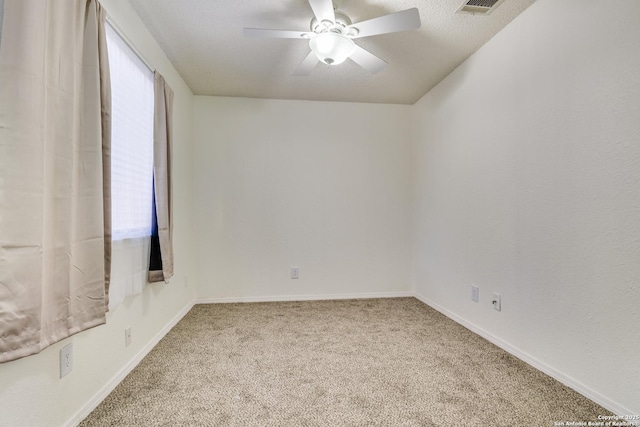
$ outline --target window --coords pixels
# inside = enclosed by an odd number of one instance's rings
[[[112,239],[117,240],[147,236],[151,236],[153,192],[153,134],[154,108],[154,74],[127,44],[111,25],[106,25],[107,41],[110,67],[112,99],[111,173],[112,221]]]

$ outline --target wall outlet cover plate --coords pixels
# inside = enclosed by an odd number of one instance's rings
[[[60,350],[60,378],[62,378],[72,371],[73,367],[73,347],[72,343],[69,343]]]
[[[472,290],[472,297],[471,295],[472,301],[477,302],[479,301],[479,288],[477,285],[473,285],[471,286]]]
[[[492,302],[493,306],[496,311],[501,311],[501,295],[498,293],[493,293],[493,297]]]

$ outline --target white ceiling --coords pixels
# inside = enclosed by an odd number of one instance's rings
[[[455,13],[464,0],[335,0],[336,9],[348,15],[354,23],[414,7],[419,9],[422,27],[416,30],[357,39],[356,43],[390,64],[378,74],[372,75],[351,61],[331,67],[320,62],[309,76],[292,76],[293,71],[309,52],[308,42],[303,39],[267,39],[245,38],[241,30],[245,27],[308,31],[313,12],[306,0],[129,0],[136,12],[195,94],[206,95],[284,99],[413,104],[526,8],[536,0],[505,0],[488,16]]]

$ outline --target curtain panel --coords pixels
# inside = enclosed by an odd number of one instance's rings
[[[96,0],[5,0],[0,57],[0,219],[0,363],[39,352],[46,347],[75,333],[105,323],[110,259],[110,221],[109,190],[110,98],[108,64],[104,26],[105,12]]]
[[[159,73],[155,72],[154,90],[155,94],[154,131],[154,219],[148,279],[150,283],[162,281],[167,282],[173,275],[174,259],[173,261],[172,228],[171,160],[173,100],[175,94]]]
[[[0,45],[1,47],[2,39],[2,24],[4,12],[4,1],[6,0],[0,0]]]

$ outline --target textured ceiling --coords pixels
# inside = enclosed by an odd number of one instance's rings
[[[309,52],[308,42],[303,39],[270,39],[244,38],[242,30],[246,27],[308,31],[313,12],[306,0],[129,0],[132,6],[194,93],[198,95],[206,95],[288,99],[410,104],[415,102],[531,4],[536,0],[505,0],[488,16],[456,13],[463,0],[342,0],[334,1],[337,10],[347,14],[354,23],[414,7],[419,9],[422,24],[421,29],[356,39],[356,43],[390,64],[374,76],[350,61],[330,67],[320,62],[308,76],[292,76],[293,72]]]

